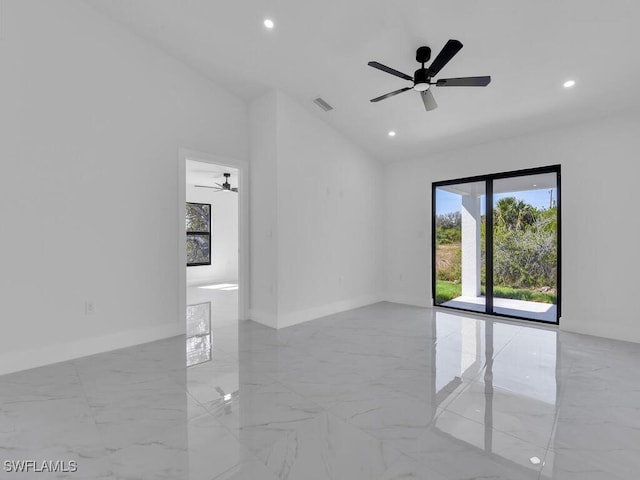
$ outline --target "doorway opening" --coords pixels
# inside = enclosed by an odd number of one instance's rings
[[[180,234],[180,267],[182,272],[180,284],[181,310],[185,312],[186,350],[187,367],[203,366],[212,359],[215,344],[215,352],[236,354],[238,346],[238,321],[246,319],[247,280],[247,240],[246,236],[248,219],[246,183],[247,165],[243,162],[191,151],[180,150],[180,222],[182,226]]]
[[[434,305],[442,307],[558,324],[560,315],[560,165],[432,183],[433,210],[432,221],[432,280]]]

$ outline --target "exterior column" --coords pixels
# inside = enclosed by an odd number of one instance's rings
[[[462,296],[477,297],[481,295],[481,251],[480,247],[481,243],[480,227],[481,223],[481,204],[479,195],[471,194],[466,194],[462,196],[462,252]]]

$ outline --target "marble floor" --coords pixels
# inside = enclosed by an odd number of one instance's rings
[[[637,479],[640,463],[640,345],[560,332],[546,326],[524,325],[390,303],[381,303],[276,331],[250,321],[213,325],[211,359],[185,369],[185,337],[178,337],[0,377],[0,456],[4,466],[0,478],[271,480],[518,479]],[[66,474],[6,473],[6,461],[28,460],[77,461],[77,472]]]
[[[216,349],[222,347],[228,350],[232,345],[237,355],[236,347],[238,340],[238,284],[229,282],[191,286],[187,288],[186,365],[190,367],[211,360],[213,352],[213,343],[215,338]]]

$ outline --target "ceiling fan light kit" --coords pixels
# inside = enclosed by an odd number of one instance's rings
[[[431,49],[426,46],[419,47],[416,52],[416,60],[422,67],[415,71],[413,77],[375,61],[368,62],[369,66],[414,83],[412,87],[405,87],[370,100],[375,103],[398,94],[412,89],[421,93],[425,109],[429,111],[438,108],[430,89],[431,85],[442,87],[458,86],[481,87],[487,86],[491,80],[491,76],[468,77],[441,79],[434,81],[433,79],[448,62],[456,55],[463,45],[459,40],[450,39],[427,69],[425,65],[431,58]]]

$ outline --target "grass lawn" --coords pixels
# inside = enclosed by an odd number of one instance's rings
[[[501,286],[494,286],[494,297],[536,302],[543,303],[556,304],[556,296],[552,294],[525,289],[519,289]],[[461,295],[461,284],[453,282],[438,280],[436,283],[436,304],[440,304],[457,297]],[[484,287],[482,287],[482,294],[486,293]]]
[[[494,285],[494,297],[500,298],[504,298],[543,303],[556,304],[556,296],[552,294],[525,289],[520,289]],[[481,291],[484,295],[484,286]]]
[[[435,303],[440,304],[447,301],[457,297],[461,295],[461,285],[462,284],[448,281],[438,280],[436,283],[436,296]]]

